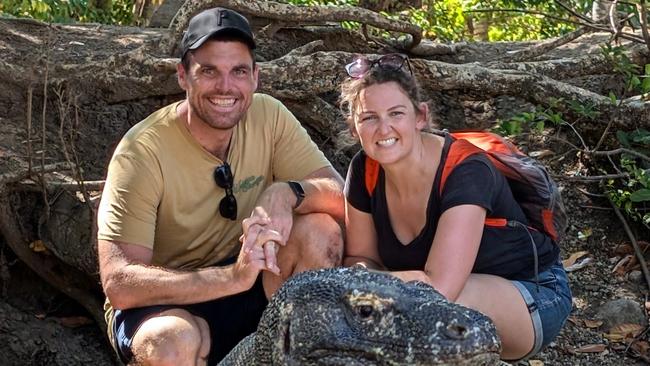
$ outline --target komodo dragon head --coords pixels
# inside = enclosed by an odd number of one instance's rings
[[[263,315],[257,331],[239,344],[220,365],[495,365],[499,364],[500,343],[494,326],[490,319],[478,312],[447,301],[439,292],[421,282],[405,283],[387,274],[352,268],[337,268],[301,273],[288,280],[273,297]]]

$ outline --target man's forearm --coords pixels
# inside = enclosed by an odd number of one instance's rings
[[[222,267],[211,267],[190,271],[175,270],[135,263],[126,265],[111,275],[103,281],[104,289],[109,300],[115,308],[123,309],[160,304],[186,304],[202,302],[235,294],[248,290],[234,279],[233,265]]]

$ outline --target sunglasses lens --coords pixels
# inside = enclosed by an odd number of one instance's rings
[[[216,184],[221,188],[226,190],[226,195],[219,203],[219,213],[225,218],[233,220],[237,220],[237,203],[232,191],[234,178],[230,166],[226,163],[214,169],[213,176]]]
[[[228,192],[226,196],[220,201],[219,206],[219,210],[220,214],[224,217],[232,220],[236,220],[237,216],[237,203],[235,198],[232,192]]]
[[[400,70],[405,60],[403,56],[396,54],[390,54],[380,58],[378,61],[379,66],[385,69],[396,70]]]
[[[232,173],[228,164],[227,163],[217,167],[214,171],[214,179],[216,183],[220,188],[227,189],[232,188],[233,181],[233,177]]]
[[[346,66],[346,70],[349,76],[354,77],[359,77],[363,75],[369,68],[370,63],[367,59],[363,58],[360,58],[347,65]]]

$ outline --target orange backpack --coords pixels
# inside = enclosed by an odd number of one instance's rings
[[[529,227],[547,234],[558,245],[563,238],[567,223],[567,215],[557,186],[542,164],[518,150],[514,145],[500,136],[489,132],[458,132],[449,134],[454,140],[450,145],[447,157],[442,171],[439,194],[442,194],[446,180],[454,168],[468,157],[475,154],[483,153],[490,159],[495,166],[507,179],[514,197],[520,206],[529,221]],[[376,185],[379,173],[379,164],[374,160],[366,156],[365,167],[365,183],[368,193],[372,195]],[[485,226],[515,226],[520,224],[506,218],[486,217]]]

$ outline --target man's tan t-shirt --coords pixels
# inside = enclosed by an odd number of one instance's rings
[[[119,241],[143,246],[153,250],[152,264],[169,268],[190,269],[211,265],[237,254],[240,248],[241,220],[250,214],[258,197],[272,182],[303,178],[307,175],[330,164],[292,114],[277,100],[267,95],[255,94],[250,108],[234,130],[227,158],[234,176],[234,192],[238,207],[237,221],[226,219],[219,214],[218,205],[226,192],[217,186],[213,178],[214,169],[223,163],[199,145],[175,114],[177,103],[164,107],[130,129],[119,144],[109,165],[107,178],[98,213],[98,239]]]

